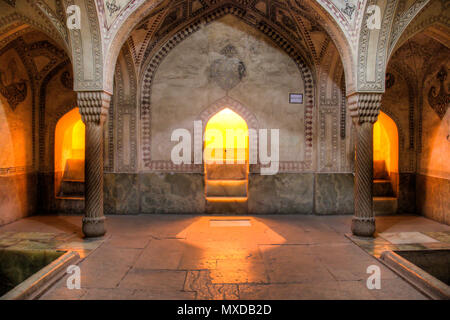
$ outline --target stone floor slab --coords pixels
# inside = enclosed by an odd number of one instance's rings
[[[319,281],[332,281],[334,279],[330,273],[320,261],[312,252],[309,245],[279,245],[269,246],[263,245],[260,246],[266,267],[270,283],[299,283]]]
[[[390,243],[395,244],[413,244],[430,243],[434,243],[439,242],[439,241],[419,232],[404,232],[392,233],[384,232],[379,234],[381,237],[389,241]]]
[[[374,298],[361,281],[345,281],[341,282],[331,281],[316,281],[318,282],[313,282],[297,284],[280,284],[258,285],[239,285],[240,298],[246,300],[304,300],[340,300],[351,299],[372,300]]]
[[[146,248],[145,248],[134,266],[139,269],[151,269],[156,270],[160,269],[165,270],[176,270],[178,269],[183,252],[185,246],[183,242],[175,239],[164,239],[160,240],[152,240]]]
[[[95,251],[80,263],[81,277],[81,284],[82,288],[116,288],[122,279],[132,267],[141,251],[137,249],[128,249],[116,248],[106,245]]]
[[[184,287],[184,291],[190,292],[194,292],[196,295],[196,299],[201,300],[235,300],[239,299],[238,285],[234,284],[216,284],[212,283],[212,279],[208,270],[202,270],[200,271],[189,271],[187,274],[186,281]]]
[[[67,287],[63,286],[58,286],[60,287],[55,287],[51,289],[45,293],[40,297],[40,300],[79,300],[86,294],[87,290],[85,289],[68,289]]]
[[[119,288],[146,290],[163,293],[166,292],[180,291],[183,289],[186,277],[186,271],[169,271],[157,270],[139,269],[133,268],[127,273],[119,284]]]
[[[269,280],[263,260],[258,258],[254,258],[252,259],[237,259],[217,260],[217,264],[216,268],[210,271],[211,278],[213,283],[224,283],[228,284],[239,283],[269,283]]]

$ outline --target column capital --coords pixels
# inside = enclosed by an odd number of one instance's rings
[[[86,124],[89,123],[101,124],[105,121],[108,111],[111,99],[111,94],[105,91],[77,91],[77,102],[83,122]]]
[[[382,93],[366,93],[356,92],[346,97],[350,114],[352,118],[355,123],[363,123],[367,122],[371,123],[375,123],[377,120],[381,106]]]

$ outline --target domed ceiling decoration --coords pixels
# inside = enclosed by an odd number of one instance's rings
[[[128,0],[97,0],[97,5],[98,9],[104,13],[102,16],[103,16],[105,20],[105,24],[106,28],[109,28],[115,20],[129,5],[129,4],[134,1]]]
[[[268,26],[296,46],[298,50],[304,54],[306,59],[313,64],[319,64],[331,40],[325,31],[311,16],[310,11],[304,11],[300,1],[250,0],[232,0],[228,1],[206,0],[180,0],[178,1],[164,1],[145,19],[138,26],[130,35],[128,42],[137,71],[149,55],[162,43],[184,26],[195,23],[195,22],[222,7],[231,6],[241,10],[241,18],[247,23],[258,29]]]

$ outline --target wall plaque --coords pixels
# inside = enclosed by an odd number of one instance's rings
[[[290,93],[289,96],[289,103],[294,104],[303,104],[303,94],[297,93]]]

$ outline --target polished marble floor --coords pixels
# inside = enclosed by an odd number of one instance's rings
[[[377,234],[373,240],[358,239],[349,235],[351,216],[310,216],[300,215],[244,217],[167,215],[141,215],[137,216],[107,216],[107,235],[101,239],[85,240],[81,236],[81,216],[41,216],[31,217],[0,227],[0,248],[56,249],[77,251],[80,255],[81,289],[69,290],[66,285],[67,275],[43,295],[41,299],[427,299],[423,295],[385,266],[377,259],[383,250],[391,250],[400,248],[441,248],[450,246],[450,227],[419,216],[401,216],[377,217]],[[381,268],[381,289],[368,290],[366,283],[368,277],[367,268],[375,264]]]

